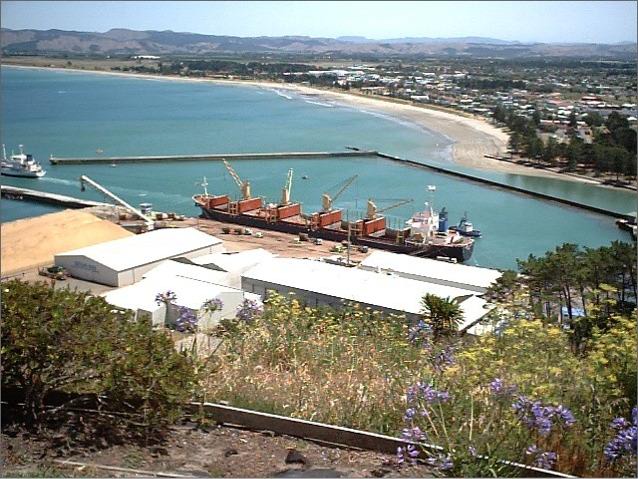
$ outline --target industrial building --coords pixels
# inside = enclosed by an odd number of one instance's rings
[[[428,293],[456,300],[463,311],[464,318],[460,330],[468,330],[489,312],[486,301],[478,296],[475,290],[450,286],[428,281],[411,279],[397,275],[347,267],[314,260],[287,258],[274,258],[259,264],[242,274],[241,285],[243,290],[265,297],[267,291],[271,290],[284,294],[294,293],[296,298],[310,306],[323,306],[341,307],[344,301],[355,302],[383,313],[404,314],[410,321],[418,320],[421,312],[421,298]]]
[[[499,271],[494,269],[457,264],[425,258],[420,258],[383,251],[375,251],[362,261],[360,267],[369,271],[389,272],[405,278],[469,290],[481,294],[503,274]]]
[[[198,265],[208,269],[226,272],[226,284],[232,287],[241,288],[241,274],[258,264],[262,262],[267,261],[275,257],[272,253],[262,248],[253,249],[237,252],[220,252],[204,255],[189,259],[179,258],[178,260],[186,263]]]
[[[107,302],[117,307],[134,311],[138,319],[149,319],[154,326],[173,325],[180,313],[180,308],[187,308],[197,316],[199,331],[211,330],[222,318],[234,318],[238,308],[245,299],[259,300],[258,296],[227,286],[228,273],[209,269],[172,260],[166,260],[145,273],[139,282],[102,294]],[[156,295],[171,290],[177,298],[171,305],[156,302]],[[213,312],[207,312],[202,306],[211,299],[220,299],[223,305],[221,309]]]
[[[194,228],[174,228],[169,229],[161,229],[146,233],[103,243],[55,255],[55,265],[64,267],[72,277],[111,286],[120,287],[132,284],[142,279],[143,275],[164,260],[178,257],[193,258],[203,255],[223,251],[222,240]]]

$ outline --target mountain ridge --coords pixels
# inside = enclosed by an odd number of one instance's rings
[[[421,37],[407,37],[376,40],[360,36],[343,36],[335,38],[315,37],[301,35],[244,37],[183,32],[113,28],[105,32],[88,32],[53,29],[45,30],[28,29],[18,30],[2,28],[0,32],[0,42],[3,54],[71,53],[76,54],[192,54],[200,55],[219,53],[260,53],[370,55],[386,56],[419,55],[446,56],[519,57],[565,56],[636,59],[636,42],[621,42],[613,44],[563,42],[559,43],[521,42],[474,36],[443,38]]]

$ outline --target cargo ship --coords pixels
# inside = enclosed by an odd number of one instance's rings
[[[250,182],[241,179],[225,160],[226,167],[241,191],[242,199],[233,201],[228,195],[209,195],[204,180],[204,194],[197,194],[192,197],[194,202],[202,211],[202,217],[222,222],[295,234],[303,233],[311,237],[340,242],[349,241],[354,244],[422,257],[435,258],[439,257],[450,258],[460,262],[466,261],[472,256],[474,241],[448,229],[445,208],[438,215],[426,202],[426,210],[417,213],[401,228],[391,228],[386,225],[386,218],[379,213],[411,201],[404,200],[390,207],[378,209],[372,200],[368,200],[366,218],[349,221],[343,218],[343,210],[333,208],[333,203],[337,198],[354,180],[356,176],[349,178],[344,186],[332,197],[326,193],[322,197],[322,211],[306,214],[302,213],[301,203],[289,201],[292,181],[292,170],[289,171],[279,204],[265,204],[262,197],[251,197]]]

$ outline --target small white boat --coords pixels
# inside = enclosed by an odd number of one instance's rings
[[[3,143],[3,157],[0,163],[0,172],[2,175],[9,176],[31,178],[39,178],[45,175],[46,171],[42,167],[30,154],[25,154],[23,151],[23,145],[19,145],[20,153],[18,154],[12,154],[9,159],[7,159],[5,147]]]

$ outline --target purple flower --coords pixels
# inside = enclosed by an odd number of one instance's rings
[[[239,306],[237,310],[236,317],[241,320],[246,322],[250,322],[263,313],[263,306],[260,302],[253,300],[249,299],[245,299]]]
[[[435,371],[440,372],[445,369],[448,365],[454,364],[455,360],[454,355],[454,351],[451,347],[447,347],[435,354],[432,359],[432,366]]]
[[[210,313],[214,313],[214,312],[222,309],[223,307],[223,303],[220,299],[216,298],[215,298],[207,300],[203,305],[201,308]]]
[[[468,449],[469,452],[472,457],[476,457],[477,455],[477,451],[475,447],[471,446],[469,446]]]
[[[552,452],[543,452],[537,456],[534,462],[534,466],[545,469],[552,469],[556,461],[557,457],[556,453]]]
[[[419,450],[413,446],[414,445],[409,444],[406,449],[408,453],[408,455],[411,459],[415,459],[419,454]]]
[[[196,331],[197,327],[198,320],[196,315],[189,309],[185,307],[179,307],[179,315],[175,322],[176,326],[176,330],[182,332],[192,332]]]
[[[563,422],[567,426],[572,426],[576,422],[572,412],[569,409],[562,405],[560,405],[554,408],[554,415],[558,416]]]
[[[417,426],[410,428],[403,428],[401,435],[402,439],[408,441],[412,441],[416,442],[426,440],[426,434]]]
[[[396,456],[398,464],[404,464],[406,459],[409,460],[410,464],[415,465],[417,463],[416,459],[419,454],[419,450],[414,447],[414,446],[410,444],[404,448],[398,446]]]
[[[610,425],[611,428],[617,431],[620,430],[627,428],[630,424],[629,423],[626,419],[622,417],[618,417],[613,420]]]
[[[413,408],[409,408],[405,411],[404,418],[404,419],[407,423],[407,421],[411,421],[414,417],[416,413],[415,409]]]
[[[155,302],[159,305],[167,303],[171,304],[175,302],[177,299],[177,295],[172,291],[169,290],[163,293],[157,293],[155,297]]]
[[[516,386],[507,384],[500,378],[495,378],[489,385],[491,392],[496,396],[510,396],[516,392],[517,388]]]
[[[520,420],[524,424],[530,429],[536,430],[542,436],[547,437],[551,432],[553,427],[562,423],[566,427],[572,426],[575,422],[574,416],[569,409],[561,405],[556,407],[550,406],[545,406],[539,401],[532,401],[528,398],[524,396],[518,396],[512,406]]]
[[[615,419],[611,422],[610,426],[616,433],[615,437],[608,443],[604,449],[604,453],[608,461],[613,462],[625,456],[636,456],[638,447],[638,427],[636,424],[636,408],[632,409],[632,418],[633,424],[631,424],[624,418],[620,417]]]
[[[435,456],[432,456],[425,461],[431,466],[442,471],[450,470],[455,466],[450,456],[446,454],[439,453]]]
[[[525,451],[526,455],[531,455],[534,459],[533,466],[545,469],[551,469],[554,465],[556,461],[557,457],[556,453],[552,452],[546,452],[541,450],[535,445],[531,445]]]

